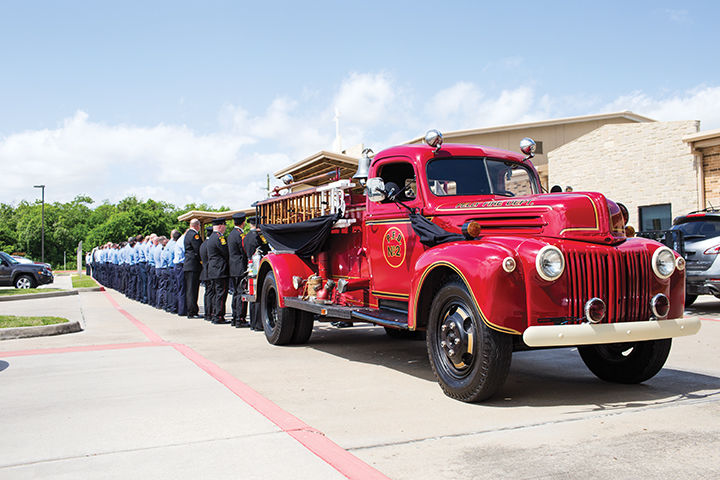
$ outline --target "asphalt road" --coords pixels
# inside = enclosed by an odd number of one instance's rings
[[[366,478],[383,475],[395,479],[480,478],[548,479],[720,478],[720,300],[703,297],[687,313],[704,319],[698,336],[676,339],[666,366],[655,378],[641,385],[624,386],[600,382],[586,369],[574,348],[515,353],[507,382],[497,398],[482,404],[468,405],[445,397],[432,376],[423,341],[389,339],[381,328],[365,327],[338,329],[325,324],[317,325],[308,346],[271,347],[262,334],[173,316],[125,299],[113,291],[53,299],[24,300],[0,305],[0,313],[61,313],[82,319],[87,329],[77,334],[0,342],[0,400],[4,435],[0,436],[0,478],[169,478]]]

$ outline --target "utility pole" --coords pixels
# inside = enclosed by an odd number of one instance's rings
[[[43,264],[45,259],[44,254],[44,193],[45,185],[35,185],[34,188],[41,188],[42,194],[42,215],[41,238],[41,261]]]

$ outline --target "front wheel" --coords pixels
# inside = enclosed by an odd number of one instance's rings
[[[669,354],[672,339],[662,339],[649,341],[579,346],[578,351],[584,363],[598,378],[610,382],[626,384],[634,384],[643,382],[655,376],[662,368]]]
[[[290,344],[304,344],[308,342],[313,332],[314,320],[314,313],[298,310],[296,313],[296,322],[293,334],[290,340]]]
[[[15,284],[15,289],[28,289],[36,287],[36,282],[31,276],[27,275],[22,275],[16,279]]]
[[[295,328],[296,318],[296,310],[285,307],[280,307],[278,303],[278,291],[274,275],[271,271],[264,280],[260,302],[261,303],[260,314],[265,335],[269,343],[276,345],[285,345],[290,343]]]
[[[474,303],[473,298],[463,283],[458,280],[453,280],[439,289],[434,297],[430,312],[426,336],[426,343],[431,365],[441,387],[446,395],[465,402],[475,402],[484,400],[492,396],[503,385],[510,367],[512,352],[512,342],[510,337],[503,333],[493,330],[484,323]]]

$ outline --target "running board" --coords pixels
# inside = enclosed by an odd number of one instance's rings
[[[405,330],[409,330],[407,319],[407,314],[400,313],[395,311],[371,309],[364,308],[362,309],[357,309],[352,312],[352,318],[357,320],[369,322],[384,326]]]
[[[382,309],[358,308],[333,305],[326,305],[308,301],[295,297],[284,297],[285,306],[313,313],[321,316],[346,320],[353,320],[373,323],[378,325],[390,327],[404,330],[408,330],[407,313]]]

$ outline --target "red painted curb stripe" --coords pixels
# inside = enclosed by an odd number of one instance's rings
[[[171,345],[179,352],[235,394],[241,399],[280,428],[284,432],[295,438],[298,442],[335,469],[349,479],[368,480],[390,480],[386,476],[327,438],[323,433],[309,426],[262,395],[186,345],[161,343],[165,345]],[[146,335],[150,340],[159,339],[158,343],[162,342],[161,338],[147,326],[119,306],[109,293],[105,292],[112,305],[124,315]]]
[[[24,350],[0,352],[0,357],[9,357],[22,356],[65,353],[82,352],[109,350],[129,349],[136,348],[164,346],[171,346],[174,344],[163,342],[141,342],[139,343],[109,344],[101,345],[95,345],[68,347],[46,348],[42,349]]]
[[[720,319],[710,318],[700,318],[701,321],[707,321],[720,322]]]
[[[324,436],[324,434],[306,424],[227,372],[186,345],[175,344],[174,348],[234,393],[244,401],[303,445],[316,455],[349,479],[389,479],[384,475]]]
[[[152,342],[164,342],[164,340],[152,330],[144,324],[138,320],[132,315],[128,312],[120,307],[116,300],[111,296],[109,292],[105,291],[103,293],[109,300],[112,305],[122,314],[129,320]]]

